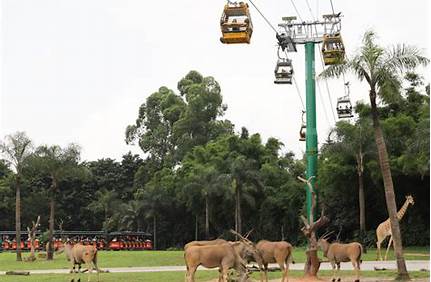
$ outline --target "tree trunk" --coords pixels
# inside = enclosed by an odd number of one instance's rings
[[[16,252],[16,260],[18,261],[22,261],[21,246],[21,208],[20,187],[20,176],[18,171],[16,181],[16,239],[16,245],[17,243]]]
[[[50,213],[49,224],[48,243],[47,256],[47,260],[53,260],[54,251],[53,238],[54,227],[55,219],[55,193],[57,189],[57,181],[53,176],[52,181],[51,189],[50,206]]]
[[[157,222],[155,214],[153,217],[153,247],[155,251],[157,248]]]
[[[27,226],[28,236],[30,240],[30,256],[24,259],[27,261],[32,261],[36,260],[35,253],[35,247],[36,231],[40,224],[40,217],[39,215],[35,223],[33,220],[33,224],[31,229],[28,227]]]
[[[199,240],[198,239],[198,217],[196,214],[195,219],[195,241]]]
[[[366,229],[365,206],[365,199],[363,181],[363,156],[362,149],[360,146],[360,152],[356,155],[357,164],[358,182],[359,202],[360,218],[359,216],[360,226],[360,231],[365,233]]]
[[[209,238],[209,201],[208,196],[206,196],[205,201],[205,236],[208,241]]]
[[[237,219],[237,228],[236,232],[237,232],[240,234],[242,234],[242,230],[241,225],[242,225],[241,220],[241,187],[237,182],[236,189],[236,207],[237,213],[236,211]]]
[[[371,89],[370,94],[371,110],[375,135],[375,140],[378,152],[380,166],[384,184],[387,208],[389,215],[396,258],[398,271],[398,275],[397,279],[405,280],[409,278],[404,257],[403,255],[402,242],[399,224],[397,217],[397,210],[394,190],[386,145],[381,127],[380,128],[379,117],[376,102],[376,93],[375,89]]]

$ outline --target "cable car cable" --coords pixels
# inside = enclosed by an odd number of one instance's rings
[[[326,121],[327,121],[328,125],[331,125],[331,123],[328,116],[322,93],[319,80],[317,80],[317,87],[319,96],[321,100],[321,102],[323,109]],[[310,4],[308,0],[306,0],[306,3],[309,11],[313,19],[313,20],[317,20],[312,11]],[[317,28],[315,25],[315,29],[317,35]],[[318,44],[320,50],[320,43],[319,45]],[[333,116],[334,118],[334,114],[333,112]],[[334,121],[335,123],[335,118]],[[318,2],[317,0],[316,2]],[[332,104],[330,105],[332,106]],[[332,109],[332,107],[330,108]]]
[[[329,120],[326,108],[323,97],[319,81],[317,79],[316,83],[317,81],[317,90],[319,91],[317,91],[319,95],[323,109],[326,121],[327,121],[328,125],[331,125],[331,122]]]
[[[298,16],[298,17],[301,21],[302,23],[303,21],[302,17],[301,17],[299,12],[297,8],[296,7],[296,6],[293,1],[294,0],[291,0],[291,2]]]
[[[278,33],[278,32],[274,27],[269,21],[257,7],[253,2],[254,1],[250,0],[249,1],[259,13],[268,24],[275,32],[277,35]]]
[[[331,7],[333,15],[334,14],[335,14],[332,0],[330,0]]]
[[[329,100],[333,119],[334,119],[334,123],[336,123],[336,120],[334,111],[334,107],[333,107],[331,94],[329,88],[328,82],[325,78],[325,83]],[[321,53],[319,52],[320,55],[319,55],[321,63],[323,69],[325,68],[324,66],[323,57]],[[321,48],[320,43],[318,43],[319,48]]]
[[[292,78],[297,91],[297,93],[300,99],[302,106],[302,110],[305,111],[305,108],[303,100],[298,86],[296,82],[295,76],[292,77]]]
[[[317,20],[316,16],[315,18],[311,8],[308,0],[306,0],[306,3],[308,7],[308,9],[313,19],[313,20]]]

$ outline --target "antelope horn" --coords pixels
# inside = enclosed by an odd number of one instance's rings
[[[333,232],[334,234],[334,231],[329,231],[331,232],[327,232],[323,234],[320,238],[321,239],[325,239],[329,237],[329,234],[330,236]]]
[[[248,239],[249,235],[255,230],[253,229],[252,229],[245,235],[245,239]]]
[[[239,239],[249,242],[251,241],[249,240],[234,230],[231,229],[230,232],[233,233],[233,234],[238,236],[239,237],[241,238]]]

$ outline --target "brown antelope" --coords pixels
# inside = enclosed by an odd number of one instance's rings
[[[318,247],[320,247],[323,252],[323,255],[328,258],[331,264],[333,270],[333,274],[332,281],[335,282],[335,273],[339,271],[341,262],[346,262],[351,261],[356,273],[356,278],[355,282],[359,282],[361,258],[363,252],[363,248],[361,244],[357,242],[347,243],[349,244],[335,243],[329,243],[326,239],[322,238],[318,240]],[[338,275],[338,280],[336,281],[341,281],[341,279]],[[337,265],[337,271],[336,267]]]
[[[76,243],[73,247],[67,243],[67,249],[65,248],[66,257],[71,260],[71,271],[73,275],[71,282],[75,282],[75,266],[78,265],[78,274],[81,269],[81,264],[86,264],[88,269],[88,281],[90,281],[90,278],[93,267],[91,265],[92,263],[97,272],[97,281],[99,281],[99,269],[97,265],[97,248],[92,245],[82,245],[81,243]],[[80,278],[76,281],[80,282]]]
[[[268,281],[267,270],[268,272],[268,263],[277,263],[279,266],[283,274],[282,277],[281,282],[288,281],[288,273],[289,265],[292,261],[292,254],[293,248],[291,244],[287,242],[283,241],[272,242],[265,240],[261,240],[256,244],[256,248],[260,254],[262,261],[263,267],[264,269],[265,281]]]
[[[244,245],[243,247],[248,248],[243,242],[233,242],[231,243],[227,243],[215,245],[199,246],[191,246],[186,248],[184,256],[187,270],[186,277],[186,282],[194,282],[194,275],[198,266],[201,265],[207,268],[214,268],[219,267],[219,282],[227,282],[228,269],[235,268],[240,274],[240,281],[246,281],[247,277],[245,261],[240,256],[236,249],[240,245]]]
[[[215,245],[227,243],[229,241],[227,241],[223,239],[214,239],[216,240],[200,241],[193,241],[188,243],[184,246],[184,250],[185,250],[189,247],[194,246],[202,246]]]

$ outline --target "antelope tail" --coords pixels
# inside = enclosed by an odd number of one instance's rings
[[[362,263],[362,258],[361,260],[362,255],[364,252],[362,244],[359,244],[359,254],[358,259],[359,263]]]
[[[289,253],[286,259],[286,263],[288,264],[293,263],[291,264],[295,264],[295,261],[293,259],[293,247],[291,246],[289,246],[288,251],[289,249]]]

